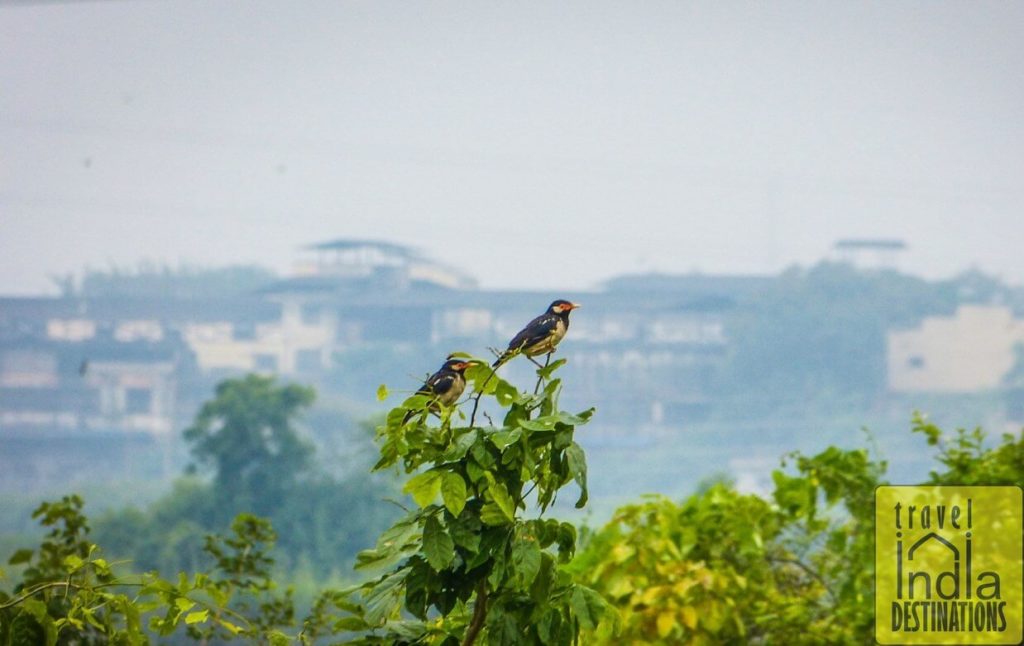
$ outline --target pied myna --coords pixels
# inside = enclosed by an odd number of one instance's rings
[[[436,413],[439,409],[439,405],[450,406],[456,402],[465,390],[466,382],[463,372],[474,362],[460,359],[448,359],[437,372],[430,376],[416,393],[418,395],[427,395],[431,397],[428,407],[429,410]],[[403,420],[403,424],[416,414],[416,411],[409,411]]]
[[[503,364],[518,354],[524,354],[529,357],[552,353],[557,345],[564,337],[569,327],[569,315],[571,311],[581,305],[565,300],[560,299],[552,302],[546,312],[530,321],[520,332],[515,335],[509,343],[507,348],[493,364],[495,368]]]

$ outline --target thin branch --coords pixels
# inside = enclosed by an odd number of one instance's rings
[[[768,556],[769,562],[790,564],[796,566],[817,581],[824,589],[829,596],[833,603],[836,603],[836,598],[831,588],[824,578],[816,571],[808,565],[798,559]]]
[[[534,361],[534,363],[539,366],[538,374],[538,378],[533,395],[538,395],[540,387],[544,379],[544,376],[542,371],[546,369],[549,365],[552,353],[550,352],[546,354],[546,359],[544,364],[542,367],[538,362]]]
[[[487,378],[480,387],[478,391],[475,393],[474,402],[469,424],[470,428],[474,427],[474,423],[478,408],[480,399],[487,385],[496,374],[496,367],[491,367],[490,372]]]
[[[120,586],[142,587],[146,584],[139,582],[114,582],[99,584],[92,586],[84,586],[80,584],[63,581],[55,581],[37,585],[36,587],[0,605],[0,610],[4,610],[15,606],[43,591],[52,588],[57,588],[62,587],[66,590],[70,588],[81,589],[97,589]]]
[[[472,618],[467,628],[466,634],[461,646],[472,646],[483,627],[486,618],[488,597],[486,577],[479,582],[477,589],[477,597]]]

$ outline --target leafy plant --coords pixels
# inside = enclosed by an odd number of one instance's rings
[[[481,362],[466,373],[478,396],[468,421],[458,406],[441,410],[436,424],[430,421],[428,396],[414,395],[392,410],[378,432],[381,456],[375,469],[398,467],[411,476],[403,488],[417,506],[380,536],[375,548],[360,553],[357,568],[384,572],[352,590],[323,595],[304,631],[306,639],[327,632],[346,633],[353,643],[372,644],[413,643],[470,645],[484,636],[489,644],[568,644],[574,642],[582,629],[594,629],[603,622],[613,625],[617,616],[597,591],[575,582],[565,567],[576,550],[576,530],[572,524],[542,517],[566,485],[575,481],[580,493],[575,505],[582,508],[588,499],[584,450],[574,441],[575,429],[589,421],[594,409],[570,415],[557,406],[562,382],[553,375],[565,362],[561,360],[537,370],[538,382],[533,394],[520,391]],[[476,425],[476,412],[480,397],[494,401],[503,413],[501,424]],[[324,620],[334,608],[345,615],[325,627]]]
[[[775,471],[775,489],[770,499],[738,492],[726,484],[716,484],[678,504],[660,496],[619,509],[609,523],[594,535],[571,565],[576,577],[601,592],[622,614],[622,634],[615,636],[599,630],[590,635],[592,643],[709,644],[734,643],[854,643],[868,640],[873,619],[872,594],[872,494],[884,471],[884,464],[870,460],[867,451],[830,448],[812,457],[794,454],[795,472]]]
[[[226,640],[237,636],[280,643],[289,641],[280,630],[296,623],[290,593],[275,597],[270,571],[273,561],[268,554],[275,538],[268,522],[249,515],[240,515],[235,521],[231,538],[207,537],[206,550],[217,563],[211,571],[179,576],[175,582],[151,573],[140,576],[119,577],[114,566],[103,558],[97,545],[88,542],[88,522],[81,512],[83,501],[73,494],[53,503],[43,503],[34,514],[44,526],[52,528],[38,550],[19,550],[7,561],[12,565],[27,565],[22,580],[10,596],[0,592],[0,645],[29,646],[64,644],[148,644],[151,634],[167,637],[184,631],[192,640]]]

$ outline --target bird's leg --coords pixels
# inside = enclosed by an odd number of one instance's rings
[[[526,355],[529,360],[536,366],[541,369],[542,369],[547,366],[546,365],[542,365],[532,357]],[[550,357],[550,353],[547,355],[549,359]]]
[[[545,364],[542,367],[538,362],[534,361],[534,362],[540,369],[538,376],[538,380],[535,388],[534,395],[537,395],[544,378],[543,372],[542,371],[548,367],[552,353],[553,351],[546,354]]]

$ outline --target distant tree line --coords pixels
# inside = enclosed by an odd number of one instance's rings
[[[79,280],[71,273],[51,277],[62,296],[89,299],[116,298],[133,298],[190,299],[221,298],[249,294],[276,281],[276,275],[269,269],[255,265],[233,265],[221,267],[204,267],[185,265],[177,267],[143,260],[135,267],[120,267],[113,265],[105,269],[86,268]]]

